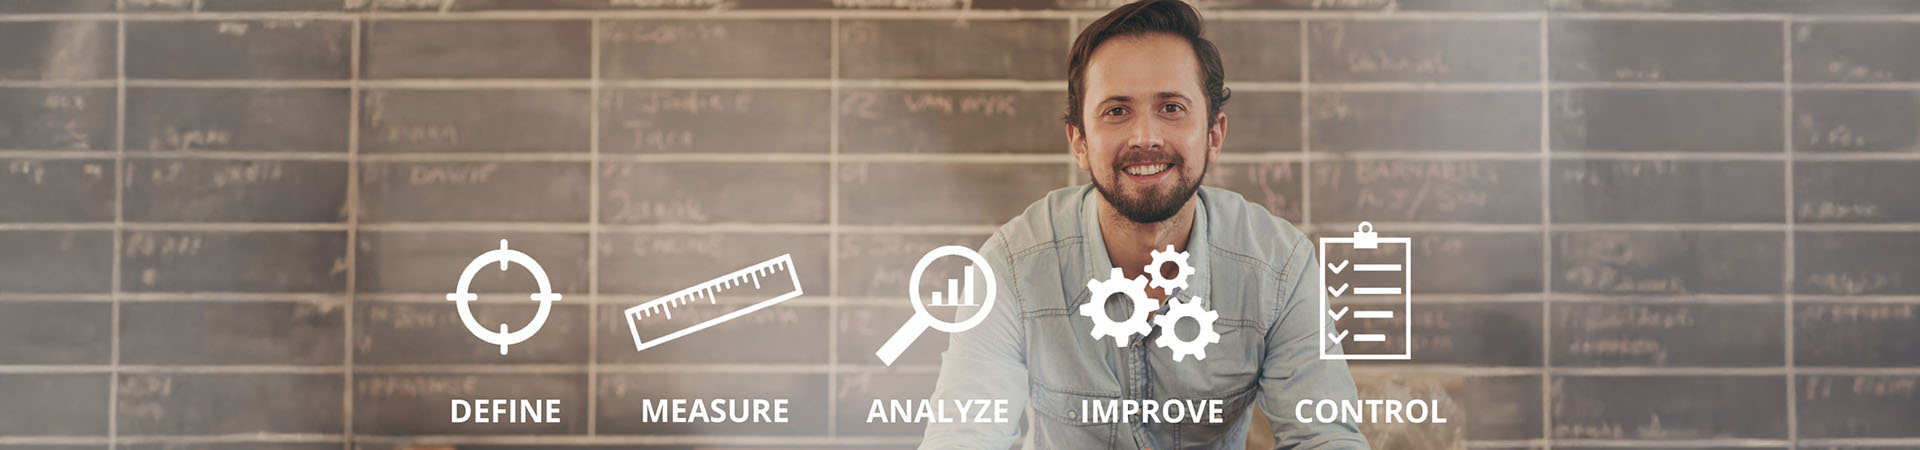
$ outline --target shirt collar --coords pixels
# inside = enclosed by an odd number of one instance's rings
[[[1176,291],[1174,297],[1180,298],[1207,297],[1210,289],[1209,274],[1210,251],[1205,189],[1201,189],[1195,197],[1195,214],[1188,242],[1185,249],[1189,256],[1188,264],[1195,269],[1194,275],[1187,278],[1188,288]],[[1082,200],[1081,217],[1082,235],[1087,237],[1084,245],[1085,271],[1088,280],[1103,280],[1114,266],[1104,247],[1104,241],[1098,218],[1098,203],[1100,199],[1096,187],[1085,191]]]

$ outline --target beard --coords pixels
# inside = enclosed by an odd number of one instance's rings
[[[1144,224],[1158,223],[1173,217],[1198,190],[1206,174],[1207,167],[1203,166],[1198,177],[1191,177],[1183,170],[1186,166],[1184,157],[1176,153],[1155,154],[1136,152],[1116,160],[1112,168],[1111,177],[1104,184],[1097,175],[1090,177],[1097,191],[1123,216],[1134,222]],[[1149,188],[1144,192],[1125,193],[1119,192],[1119,182],[1124,173],[1124,167],[1140,163],[1166,163],[1171,164],[1167,170],[1172,171],[1173,185],[1162,189]]]

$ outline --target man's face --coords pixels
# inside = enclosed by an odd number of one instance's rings
[[[1220,149],[1226,126],[1224,114],[1209,128],[1207,103],[1201,87],[1199,62],[1188,42],[1168,33],[1113,38],[1102,43],[1091,55],[1085,72],[1082,120],[1084,135],[1068,127],[1069,140],[1079,167],[1089,173],[1097,189],[1116,210],[1136,223],[1156,223],[1176,215],[1198,188],[1209,165]]]

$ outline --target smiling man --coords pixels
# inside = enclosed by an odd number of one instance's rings
[[[1221,109],[1229,97],[1219,53],[1202,35],[1202,18],[1189,6],[1176,0],[1146,0],[1122,6],[1089,25],[1076,39],[1070,57],[1066,135],[1075,161],[1094,183],[1053,191],[997,231],[981,249],[1001,281],[997,298],[1008,299],[973,330],[952,335],[934,394],[936,400],[1007,399],[1029,420],[1028,449],[1241,448],[1246,444],[1251,410],[1258,404],[1272,425],[1275,448],[1360,449],[1368,444],[1351,424],[1305,423],[1294,416],[1298,400],[1351,400],[1357,395],[1345,362],[1319,359],[1323,315],[1318,309],[1318,264],[1309,239],[1292,225],[1230,191],[1200,185],[1226,139],[1228,117]],[[1133,301],[1125,295],[1094,299],[1092,281],[1146,281],[1155,252],[1172,246],[1195,270],[1182,288],[1146,290],[1151,300]],[[1019,437],[1018,421],[1002,423],[938,423],[929,425],[921,448],[1007,448]],[[1171,305],[1197,305],[1218,315],[1210,327],[1220,338],[1191,359],[1157,343],[1169,332],[1182,341],[1200,342],[1200,318],[1163,323],[1134,321],[1135,304],[1158,304],[1149,315],[1168,315]],[[1140,324],[1140,332],[1100,336],[1113,328],[1100,322]],[[1178,278],[1174,264],[1154,266],[1164,280]],[[1336,342],[1326,352],[1341,353]],[[959,318],[978,311],[962,309]]]

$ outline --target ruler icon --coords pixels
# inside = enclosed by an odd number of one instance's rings
[[[790,255],[790,253],[736,271],[625,310],[624,314],[637,349],[641,351],[771,306],[802,295],[803,291]],[[689,322],[703,315],[682,313],[680,320],[674,317],[674,310],[701,304],[725,307],[739,307],[715,317],[684,326],[675,326],[675,322]],[[723,296],[729,300],[741,298],[753,299],[743,305],[739,302],[722,302]],[[651,326],[642,326],[643,321]]]

